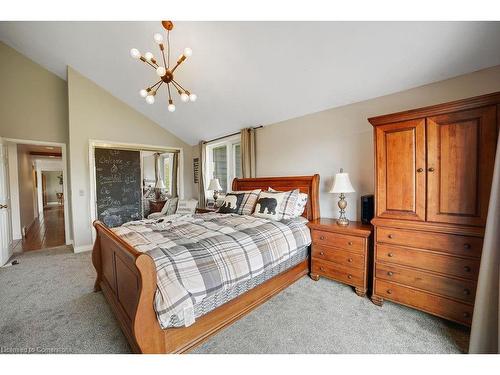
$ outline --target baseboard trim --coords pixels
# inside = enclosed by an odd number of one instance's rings
[[[74,251],[74,253],[79,253],[83,252],[90,251],[93,249],[93,245],[82,245],[84,246],[73,247]]]

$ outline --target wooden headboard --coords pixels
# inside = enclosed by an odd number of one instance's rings
[[[232,190],[235,191],[259,189],[266,190],[270,187],[279,191],[287,191],[299,188],[300,192],[308,194],[308,201],[303,216],[310,220],[318,219],[320,217],[319,196],[319,173],[312,176],[271,177],[248,178],[234,179],[232,185]]]

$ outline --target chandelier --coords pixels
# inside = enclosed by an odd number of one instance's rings
[[[140,96],[144,98],[149,105],[155,103],[155,97],[160,87],[165,83],[168,95],[168,111],[174,112],[176,107],[173,102],[171,94],[171,84],[180,96],[181,101],[186,102],[194,102],[198,98],[195,94],[190,92],[180,85],[174,78],[174,72],[186,59],[192,55],[192,50],[189,48],[185,48],[182,55],[177,60],[175,66],[170,67],[170,42],[169,35],[174,26],[171,21],[162,21],[162,26],[167,30],[166,47],[164,44],[164,39],[163,35],[159,33],[155,33],[153,37],[155,42],[157,43],[161,52],[161,56],[163,63],[163,67],[158,61],[151,52],[146,52],[143,57],[138,49],[134,48],[130,50],[130,54],[133,58],[141,61],[148,65],[155,70],[160,79],[159,81],[145,89],[139,91]]]

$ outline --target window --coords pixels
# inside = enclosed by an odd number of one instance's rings
[[[207,145],[206,181],[205,182],[205,186],[207,186],[212,178],[218,178],[223,191],[224,192],[230,191],[233,178],[241,178],[242,176],[240,136],[238,135],[213,144]]]

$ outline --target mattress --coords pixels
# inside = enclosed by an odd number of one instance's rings
[[[310,231],[307,225],[307,220],[302,217],[278,222],[249,215],[207,213],[190,215],[175,215],[129,223],[117,228],[112,228],[114,232],[141,252],[147,252],[155,262],[157,274],[157,290],[155,294],[154,306],[161,328],[187,326],[193,324],[197,318],[303,260],[307,255],[307,248],[311,242]]]

